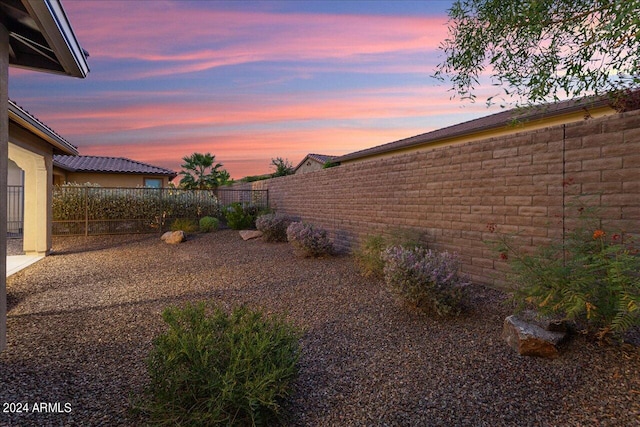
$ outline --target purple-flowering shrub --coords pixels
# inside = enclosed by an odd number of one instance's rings
[[[286,232],[288,241],[296,248],[297,252],[308,257],[310,256],[317,257],[332,253],[332,244],[327,235],[326,229],[316,228],[309,224],[302,222],[293,222],[288,227]]]
[[[434,312],[438,315],[458,314],[460,310],[460,303],[462,296],[462,289],[470,283],[459,275],[460,262],[457,255],[446,252],[438,252],[419,247],[407,248],[400,246],[393,246],[383,252],[385,282],[391,291],[419,310],[425,312]]]
[[[258,217],[256,221],[256,228],[263,233],[263,238],[265,241],[278,242],[287,242],[287,227],[291,224],[292,220],[289,216],[278,213],[266,214]]]

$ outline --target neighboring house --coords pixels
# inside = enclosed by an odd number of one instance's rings
[[[336,156],[309,153],[294,169],[294,173],[297,174],[305,173],[322,169],[326,163],[334,160]]]
[[[88,183],[97,184],[103,187],[113,187],[136,188],[140,187],[163,188],[168,187],[169,182],[177,176],[176,172],[163,168],[125,158],[116,157],[56,155],[53,160],[54,164],[54,185],[61,185],[65,183],[74,183],[81,184]]]
[[[452,144],[469,142],[521,132],[574,122],[615,113],[609,97],[605,96],[589,97],[576,100],[568,100],[536,107],[513,109],[422,134],[340,156],[335,157],[332,161],[345,164],[394,156]]]
[[[66,154],[76,154],[75,149],[31,116],[10,103],[8,97],[8,67],[13,66],[83,78],[88,74],[89,68],[86,59],[86,53],[79,44],[59,0],[0,0],[0,98],[0,200],[7,200],[8,159],[12,158],[19,167],[23,161],[29,165],[25,171],[25,187],[33,185],[37,194],[29,198],[37,202],[30,207],[29,216],[34,216],[36,241],[25,241],[30,251],[45,252],[50,248],[47,238],[50,234],[49,224],[41,219],[47,219],[50,211],[49,187],[52,174],[48,173],[47,167],[52,167],[50,157],[56,149]],[[0,209],[0,351],[6,347],[6,242],[7,209]],[[27,218],[25,218],[25,240],[27,236]],[[13,145],[15,158],[10,150]],[[9,120],[12,113],[15,120]],[[25,209],[27,204],[25,193]]]

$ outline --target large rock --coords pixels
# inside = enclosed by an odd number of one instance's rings
[[[162,240],[169,244],[178,244],[184,241],[185,239],[185,235],[184,231],[180,230],[176,231],[169,231],[164,233],[161,237]]]
[[[502,336],[511,347],[521,355],[526,356],[549,357],[557,357],[559,354],[558,346],[566,337],[566,332],[548,331],[533,323],[521,319],[515,315],[506,318],[504,322]]]
[[[241,230],[239,233],[243,240],[247,241],[246,240],[258,238],[262,236],[263,234],[261,231],[257,230]]]
[[[566,320],[544,316],[532,310],[525,310],[517,316],[524,321],[538,326],[547,331],[560,332],[566,333],[571,332],[573,328]]]

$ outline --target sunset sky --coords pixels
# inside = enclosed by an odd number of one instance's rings
[[[447,1],[382,1],[274,2],[61,0],[80,44],[89,52],[90,75],[84,80],[11,68],[8,93],[13,100],[79,148],[80,154],[125,157],[180,171],[181,158],[194,152],[212,152],[234,178],[272,172],[269,161],[277,156],[288,159],[294,166],[308,153],[338,155],[416,135],[498,111],[498,107],[487,108],[483,100],[497,90],[483,87],[475,104],[452,99],[449,87],[430,77],[441,58],[438,46],[447,34]]]

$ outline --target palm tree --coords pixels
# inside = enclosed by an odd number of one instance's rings
[[[221,179],[229,175],[225,170],[219,170],[222,166],[221,162],[214,165],[215,160],[215,156],[208,153],[204,154],[195,152],[190,156],[186,156],[182,159],[185,163],[181,165],[182,171],[178,173],[183,176],[180,181],[180,187],[187,189],[216,189],[220,184]]]

